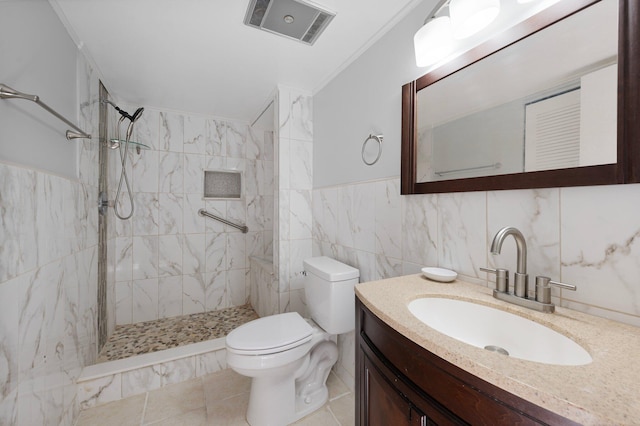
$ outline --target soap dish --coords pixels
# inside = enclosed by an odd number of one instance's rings
[[[421,269],[426,278],[436,281],[441,282],[449,282],[454,281],[457,277],[457,272],[447,269],[435,267],[426,267]]]

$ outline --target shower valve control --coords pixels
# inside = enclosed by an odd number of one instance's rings
[[[108,200],[108,196],[106,192],[102,190],[99,194],[98,201],[98,209],[100,214],[104,216],[107,212],[108,211],[108,207],[112,207],[112,203]]]

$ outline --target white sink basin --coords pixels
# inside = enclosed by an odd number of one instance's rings
[[[564,365],[581,365],[588,364],[593,360],[587,351],[571,339],[541,324],[501,310],[482,305],[454,299],[429,297],[414,300],[407,305],[411,313],[425,324],[441,333],[473,346],[499,352],[506,355],[503,350],[511,357],[547,364]]]

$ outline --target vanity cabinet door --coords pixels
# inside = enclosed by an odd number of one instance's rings
[[[363,402],[365,406],[364,418],[360,423],[372,426],[385,426],[389,425],[400,426],[425,426],[429,424],[427,417],[418,410],[391,385],[380,371],[373,365],[368,357],[364,358],[364,375],[365,385],[363,398]]]
[[[357,404],[356,417],[356,424],[363,426],[402,426],[407,425],[418,426],[437,426],[462,425],[466,424],[438,403],[417,393],[413,387],[404,379],[402,375],[385,361],[362,336],[358,343],[356,361],[356,378],[357,382],[356,395]]]

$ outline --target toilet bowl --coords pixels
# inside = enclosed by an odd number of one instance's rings
[[[354,288],[359,276],[358,270],[328,257],[318,257],[305,260],[305,290],[311,319],[305,319],[295,312],[284,313],[265,317],[247,323],[233,330],[226,338],[227,365],[238,373],[252,378],[250,397],[246,418],[251,426],[280,426],[294,422],[324,405],[328,398],[326,380],[332,367],[338,359],[337,334],[351,331],[355,326]]]

